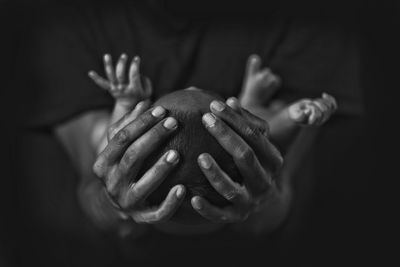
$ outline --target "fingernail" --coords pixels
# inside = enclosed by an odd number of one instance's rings
[[[94,76],[94,71],[89,71],[88,74],[90,76]]]
[[[169,129],[173,129],[177,127],[177,121],[173,118],[172,117],[168,117],[165,121],[163,125],[164,125],[165,128]]]
[[[207,169],[209,169],[211,167],[211,163],[212,164],[210,159],[208,155],[204,154],[203,154],[199,156],[199,162],[202,168]]]
[[[137,102],[136,109],[140,108],[144,105],[144,101],[140,101],[138,104]]]
[[[238,102],[237,98],[234,97],[230,97],[226,102],[228,106],[232,107],[230,108],[236,109],[238,108],[238,104],[237,104]]]
[[[192,201],[192,206],[196,209],[200,210],[202,208],[200,202],[197,198],[193,197],[191,203]]]
[[[183,186],[179,186],[177,190],[176,189],[176,194],[177,198],[181,198],[183,195],[184,191],[182,187]]]
[[[216,118],[214,114],[208,113],[207,113],[203,116],[203,120],[207,127],[212,127],[214,126],[216,122]]]
[[[156,107],[156,109],[155,107],[151,113],[154,117],[162,117],[165,113],[165,109],[163,107],[159,106]]]
[[[105,54],[104,57],[105,60],[108,61],[110,60],[111,56],[109,54]]]
[[[171,149],[168,153],[167,158],[166,156],[166,161],[170,163],[175,163],[177,161],[178,157],[178,153],[176,151],[172,150]]]
[[[225,109],[225,105],[220,101],[219,101],[213,100],[215,101],[212,101],[211,105],[211,109],[216,110],[214,111],[220,112],[224,110]]]

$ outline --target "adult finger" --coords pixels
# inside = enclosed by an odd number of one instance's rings
[[[101,177],[104,173],[108,167],[116,163],[120,158],[123,154],[128,146],[135,140],[164,117],[166,113],[166,111],[162,106],[158,106],[147,111],[142,114],[129,124],[116,133],[113,137],[108,143],[104,150],[99,154],[93,166],[93,170],[97,175]]]
[[[142,203],[162,182],[172,170],[176,165],[179,161],[179,156],[178,152],[174,150],[170,150],[163,155],[137,182],[132,184],[126,193],[120,201],[120,204],[123,209],[127,209],[134,208],[138,204]]]
[[[229,223],[241,221],[245,219],[245,217],[235,211],[232,207],[220,208],[215,206],[211,204],[205,199],[199,196],[194,196],[191,200],[191,205],[200,215],[209,220],[216,223]]]
[[[110,89],[110,85],[108,81],[107,80],[103,78],[94,71],[89,71],[88,75],[97,85],[103,89],[108,90]]]
[[[130,175],[134,176],[140,167],[146,157],[151,153],[168,137],[169,137],[178,126],[176,119],[172,117],[168,117],[154,126],[136,140],[127,148],[120,161],[119,166],[120,171],[126,176]]]
[[[231,97],[227,99],[225,103],[231,108],[240,114],[242,114],[242,110],[239,102],[237,98],[235,97]]]
[[[166,198],[158,208],[153,208],[148,210],[140,211],[142,212],[137,212],[132,216],[135,222],[140,223],[157,223],[164,222],[171,218],[179,207],[184,199],[185,191],[185,187],[182,185],[177,185],[172,188],[169,192]]]
[[[221,118],[245,140],[249,146],[255,150],[257,155],[265,159],[268,164],[270,168],[270,171],[275,172],[282,166],[283,159],[276,147],[263,135],[259,128],[249,124],[248,120],[243,116],[241,116],[229,107],[220,101],[216,101],[211,102],[210,107],[211,111],[219,117]]]
[[[127,55],[125,53],[121,55],[117,63],[116,68],[116,78],[119,86],[123,86],[124,81],[125,77],[125,71],[127,59]]]
[[[236,183],[221,169],[212,157],[209,154],[205,153],[198,156],[198,163],[202,171],[214,189],[226,199],[231,202],[236,203],[244,202],[247,201],[245,191],[240,185]]]
[[[257,193],[261,191],[263,192],[268,189],[271,181],[270,177],[264,171],[253,149],[235,132],[221,120],[211,113],[207,113],[203,116],[202,120],[208,131],[216,138],[218,142],[232,157],[239,171],[244,179],[244,183],[248,186],[250,190]]]
[[[145,100],[138,103],[132,111],[126,114],[119,120],[111,126],[109,130],[108,135],[109,140],[113,138],[115,135],[117,133],[123,128],[125,127],[132,122],[140,115],[144,112],[150,107],[151,103],[149,100]]]
[[[238,113],[243,116],[259,129],[264,136],[269,137],[270,132],[268,123],[264,120],[258,117],[247,110],[245,108],[241,107],[239,100],[235,97],[231,97],[227,99],[226,104],[231,108]]]
[[[107,54],[105,54],[104,57],[104,66],[106,75],[111,85],[111,90],[115,89],[116,85],[116,79],[113,65],[111,55]]]

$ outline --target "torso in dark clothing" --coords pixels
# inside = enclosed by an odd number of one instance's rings
[[[141,72],[150,78],[153,84],[155,98],[172,91],[194,86],[217,92],[224,97],[237,96],[241,87],[247,57],[254,53],[259,54],[264,62],[264,66],[268,66],[283,79],[282,88],[275,97],[290,101],[302,97],[315,97],[326,91],[336,97],[339,104],[339,115],[358,115],[362,110],[358,77],[358,52],[353,33],[328,24],[319,24],[291,18],[283,13],[273,12],[266,17],[217,17],[197,18],[177,17],[154,7],[132,1],[121,1],[116,4],[70,7],[53,12],[49,10],[53,15],[40,22],[26,50],[27,54],[24,58],[28,63],[30,104],[28,125],[37,131],[45,128],[50,129],[66,120],[90,110],[104,108],[111,108],[113,100],[110,96],[95,85],[87,76],[87,71],[92,70],[102,73],[102,55],[109,52],[116,60],[121,53],[126,53],[131,57],[138,55],[142,58]],[[123,245],[128,261],[151,259],[160,263],[168,262],[167,258],[186,256],[185,260],[198,261],[197,254],[209,257],[219,257],[221,262],[229,256],[231,262],[239,263],[243,251],[248,251],[247,256],[264,258],[263,252],[274,246],[271,238],[243,239],[224,231],[218,234],[201,238],[178,237],[152,232],[142,240]],[[33,170],[29,174],[34,181],[40,182],[41,177],[36,177]],[[50,170],[47,175],[57,177],[58,169]],[[76,192],[66,190],[67,200]],[[55,138],[48,134],[47,138]],[[66,163],[65,168],[71,167]]]

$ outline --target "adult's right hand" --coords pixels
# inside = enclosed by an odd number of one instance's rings
[[[133,111],[127,114],[110,128],[108,132],[108,142],[102,152],[100,152],[93,166],[93,171],[104,183],[106,192],[114,206],[127,216],[131,217],[136,223],[154,223],[163,222],[169,219],[174,213],[184,199],[185,189],[184,185],[176,185],[171,189],[163,202],[157,207],[150,207],[146,205],[145,201],[148,195],[156,189],[167,176],[170,171],[176,166],[179,160],[179,156],[177,151],[171,150],[166,153],[141,177],[137,177],[138,173],[147,157],[152,152],[167,138],[178,128],[176,119],[171,117],[165,118],[167,111],[160,106],[149,109],[149,102],[140,102]]]

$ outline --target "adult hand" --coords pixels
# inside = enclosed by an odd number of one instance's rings
[[[268,124],[263,120],[240,108],[237,99],[231,98],[225,103],[218,101],[213,101],[210,106],[212,113],[206,113],[203,117],[203,122],[208,131],[214,136],[222,147],[231,155],[243,178],[243,184],[236,183],[220,168],[210,154],[201,154],[198,158],[199,165],[204,174],[211,184],[221,195],[233,204],[227,207],[221,208],[212,205],[205,199],[199,196],[194,196],[191,201],[193,208],[197,211],[204,217],[214,222],[228,223],[244,221],[249,215],[263,207],[265,202],[270,201],[276,194],[279,189],[275,179],[275,175],[281,167],[283,162],[282,156],[276,148],[268,141]]]
[[[126,114],[124,117],[111,127],[108,133],[108,142],[105,148],[98,156],[93,166],[93,171],[104,183],[106,192],[113,204],[127,216],[131,217],[136,223],[156,223],[165,221],[171,217],[184,199],[185,189],[183,185],[176,185],[171,189],[163,202],[157,207],[148,207],[145,202],[148,195],[156,189],[167,176],[170,171],[177,165],[179,158],[177,151],[171,150],[162,156],[143,176],[136,180],[139,171],[146,157],[151,153],[167,138],[171,135],[178,126],[176,121],[173,117],[164,118],[166,114],[166,110],[159,106],[147,110],[149,102],[140,102],[132,112]]]

